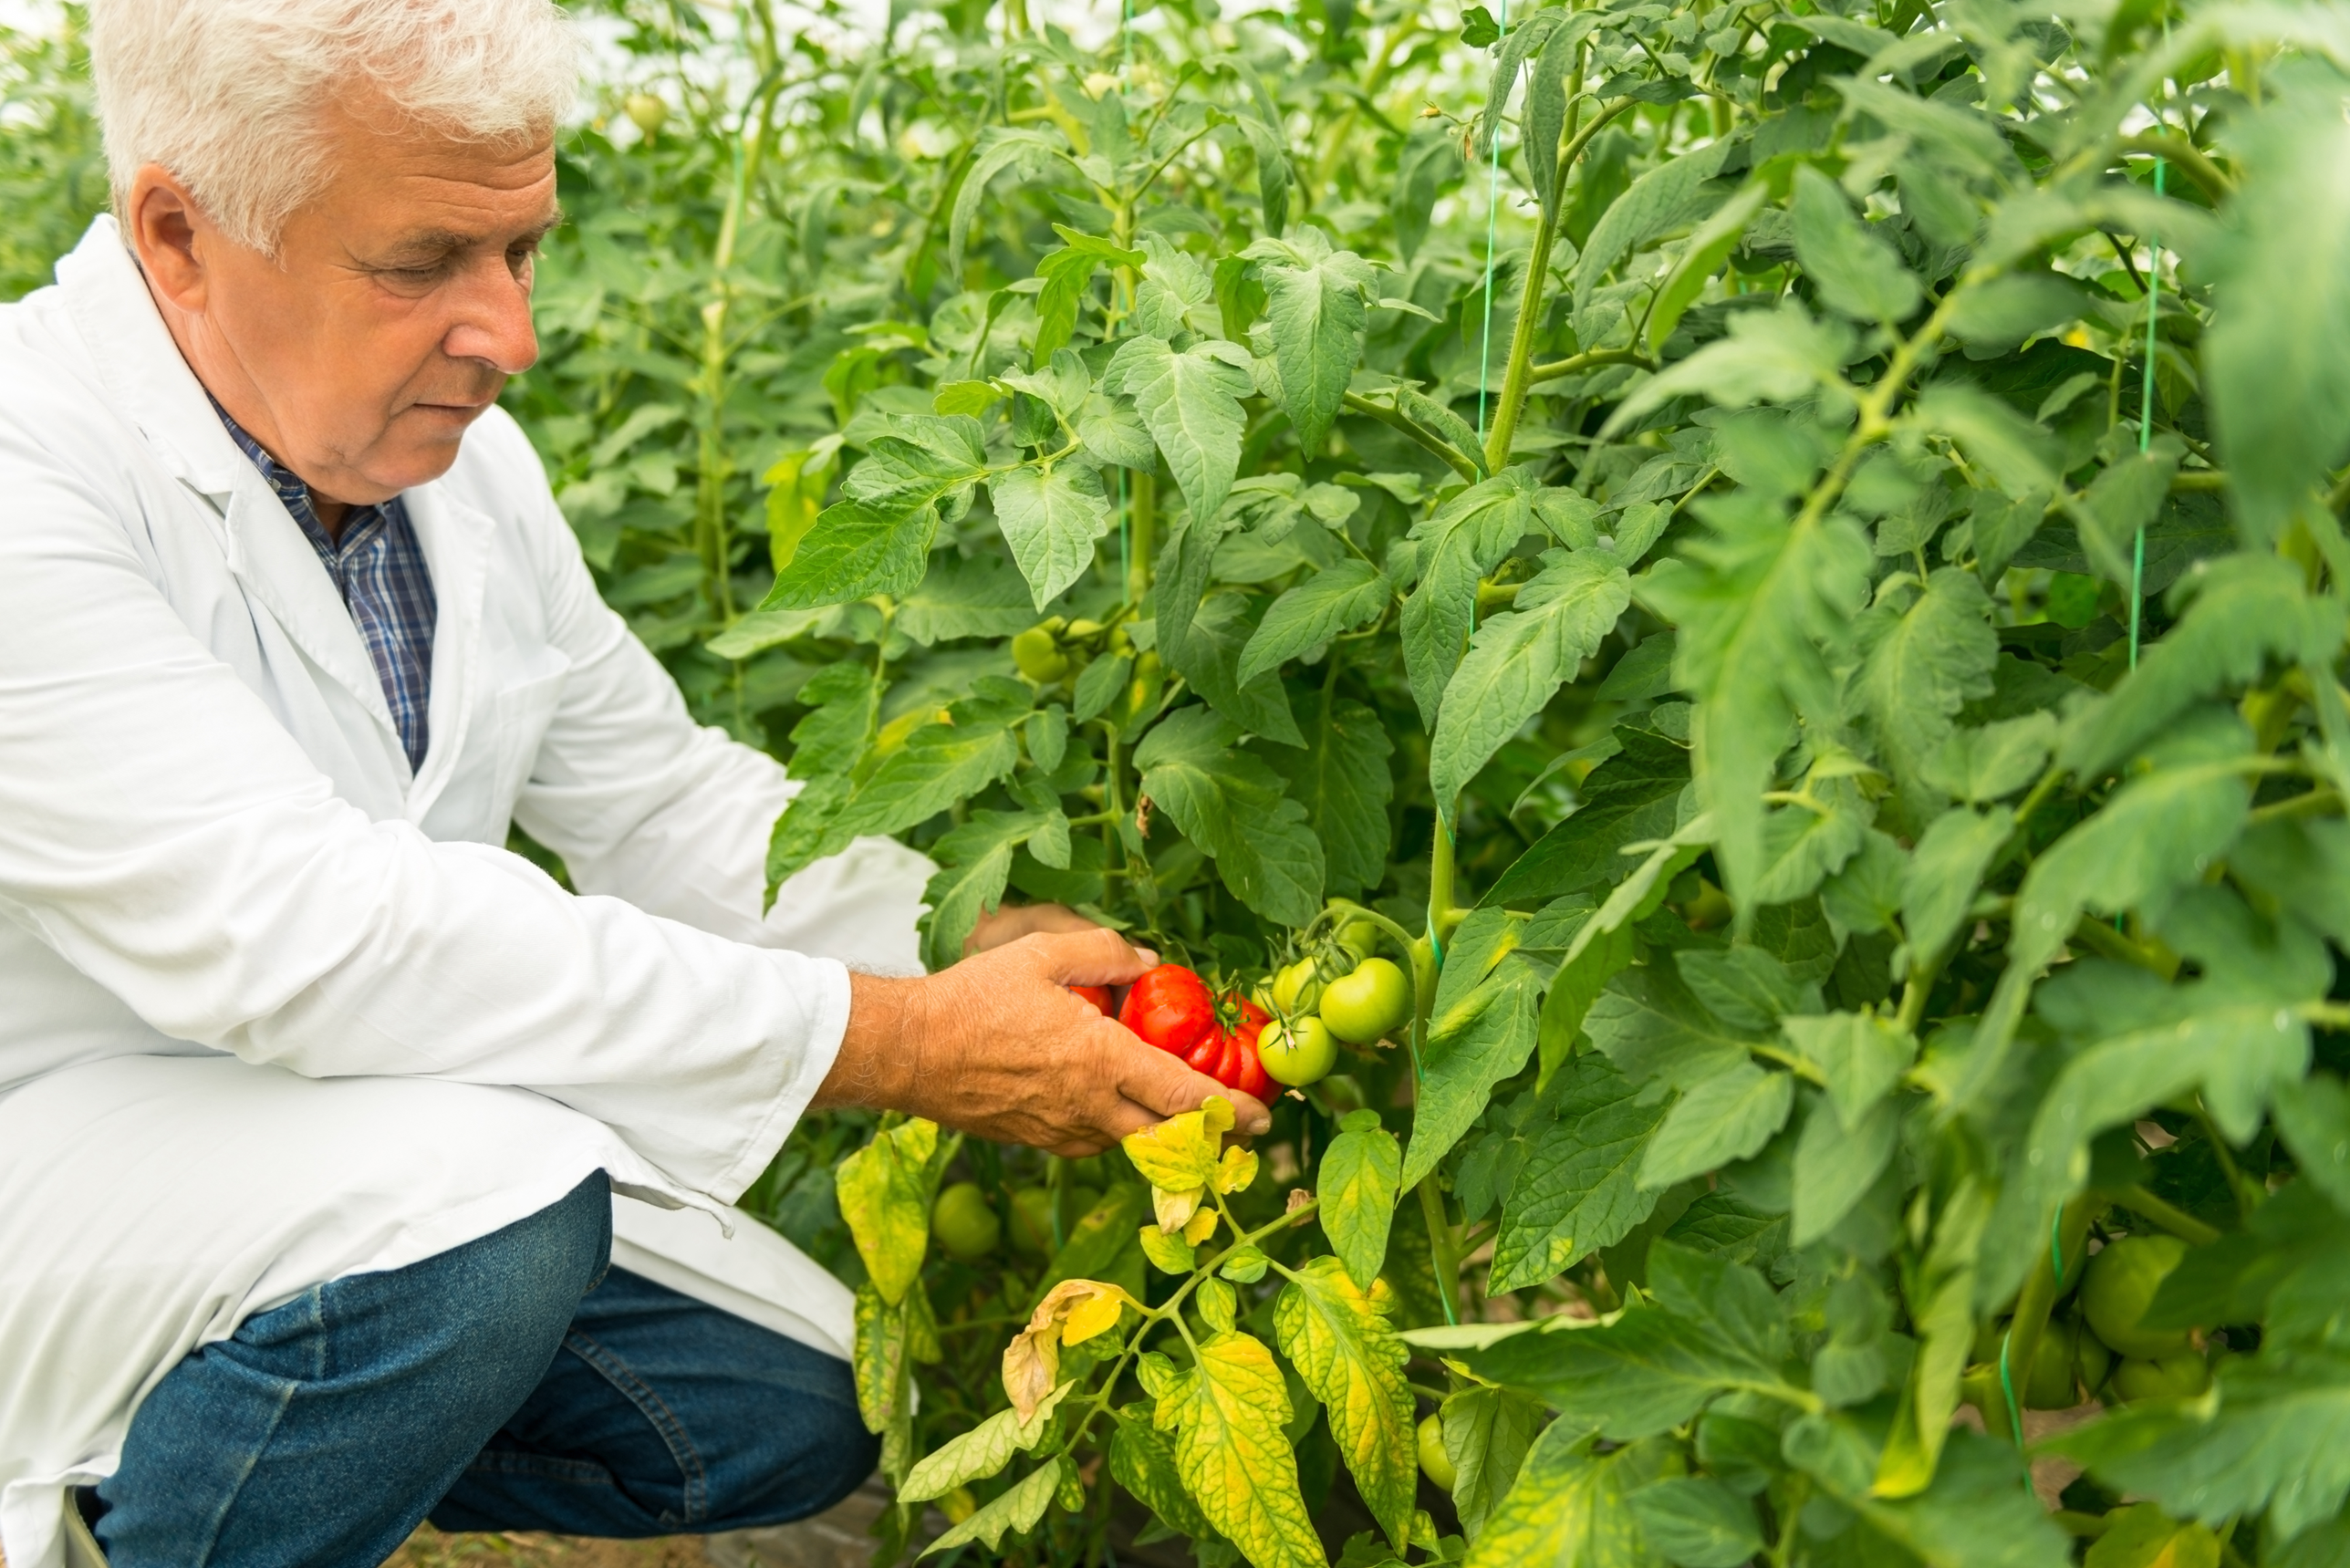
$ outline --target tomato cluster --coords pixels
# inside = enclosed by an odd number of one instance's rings
[[[1145,973],[1133,983],[1118,1015],[1121,1023],[1148,1043],[1182,1058],[1189,1066],[1212,1076],[1226,1086],[1261,1100],[1269,1099],[1271,1084],[1259,1055],[1257,1040],[1272,1018],[1252,1000],[1232,993],[1218,998],[1196,972],[1179,964],[1162,963]]]

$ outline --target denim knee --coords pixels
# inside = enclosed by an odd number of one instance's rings
[[[245,1322],[232,1338],[203,1347],[165,1376],[133,1417],[117,1472],[99,1486],[99,1537],[119,1568],[178,1568],[186,1564],[367,1568],[386,1557],[543,1376],[584,1296],[608,1266],[608,1181],[598,1171],[556,1203],[485,1237],[403,1268],[334,1280]]]

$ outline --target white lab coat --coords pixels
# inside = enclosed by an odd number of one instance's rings
[[[829,1067],[847,1016],[847,961],[912,973],[923,857],[879,839],[809,869],[760,916],[765,836],[795,787],[773,760],[693,724],[668,676],[598,597],[530,446],[502,411],[480,421],[449,475],[406,496],[438,593],[428,756],[412,777],[355,626],[302,534],[219,422],[170,337],[110,218],[100,218],[47,288],[0,312],[0,1549],[14,1568],[57,1568],[60,1489],[109,1474],[138,1401],[187,1353],[320,1281],[401,1266],[487,1233],[547,1205],[598,1167],[639,1201],[616,1201],[616,1262],[837,1354],[852,1343],[848,1293],[778,1236],[723,1209],[763,1171]],[[578,897],[503,849],[510,817],[566,857]]]

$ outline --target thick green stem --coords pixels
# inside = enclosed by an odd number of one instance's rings
[[[1151,559],[1155,543],[1156,472],[1142,472],[1134,476],[1130,518],[1129,556],[1126,593],[1128,605],[1139,607],[1149,593],[1153,582]]]
[[[2114,1200],[2168,1232],[2194,1245],[2206,1245],[2218,1240],[2221,1233],[2219,1230],[2175,1207],[2140,1186],[2134,1186],[2116,1191]]]
[[[1398,410],[1350,391],[1343,394],[1343,406],[1388,426],[1441,459],[1463,478],[1474,483],[1485,476],[1475,459]]]
[[[1529,387],[1534,340],[1539,331],[1542,298],[1548,280],[1549,259],[1556,236],[1569,171],[1592,136],[1607,122],[1632,108],[1631,99],[1623,99],[1600,110],[1588,125],[1573,133],[1560,155],[1551,190],[1546,195],[1528,264],[1504,379],[1486,442],[1485,469],[1495,473],[1506,465]]]
[[[2022,1399],[2054,1304],[2066,1282],[2057,1272],[2057,1254],[2061,1250],[2064,1275],[2075,1274],[2085,1258],[2087,1230],[2092,1221],[2106,1206],[2103,1198],[2085,1196],[2061,1206],[2052,1236],[2038,1250],[2038,1256],[2022,1290],[2002,1347],[2009,1381]],[[2012,1418],[1995,1423],[2000,1437],[2012,1438],[2019,1422]]]
[[[1459,1276],[1460,1260],[1457,1239],[1444,1212],[1441,1195],[1436,1187],[1433,1172],[1422,1179],[1417,1189],[1430,1237],[1432,1267],[1450,1324],[1460,1322]]]

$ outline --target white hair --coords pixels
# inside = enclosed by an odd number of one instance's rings
[[[330,176],[324,105],[356,88],[371,88],[409,121],[466,139],[495,142],[550,131],[573,102],[579,67],[578,46],[566,16],[549,0],[91,0],[89,40],[104,142],[118,213],[138,169],[153,162],[172,171],[232,241],[273,254],[287,217],[323,187]]]

